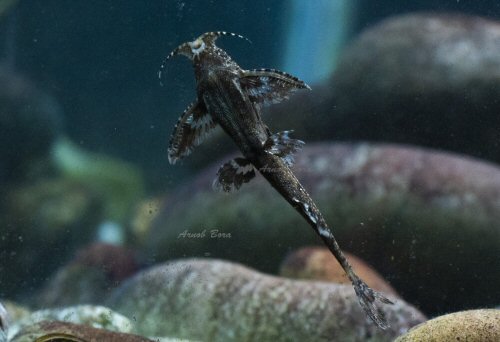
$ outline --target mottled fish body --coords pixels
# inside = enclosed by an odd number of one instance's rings
[[[228,35],[246,39],[238,35],[221,31],[205,33],[193,41],[182,44],[167,56],[159,72],[160,79],[167,60],[176,55],[181,54],[189,58],[193,63],[197,85],[197,98],[180,117],[172,135],[168,151],[168,158],[172,164],[191,153],[192,149],[203,141],[206,136],[218,125],[231,137],[244,156],[235,158],[221,166],[214,182],[214,188],[229,192],[238,189],[254,177],[257,169],[268,181],[304,218],[321,238],[342,266],[352,283],[360,304],[367,315],[380,327],[384,329],[388,327],[383,312],[376,306],[377,302],[392,304],[390,300],[366,285],[356,274],[345,257],[321,213],[307,192],[295,176],[290,168],[294,161],[293,155],[304,145],[302,141],[290,138],[291,131],[285,131],[272,134],[261,118],[261,110],[262,106],[280,102],[299,89],[310,89],[303,81],[286,73],[272,69],[244,70],[223,50],[216,46],[215,42],[218,37]]]

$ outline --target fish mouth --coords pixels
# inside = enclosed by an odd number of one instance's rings
[[[190,43],[189,41],[188,45],[190,46],[193,57],[198,55],[205,49],[206,45],[204,41],[200,38],[199,38]]]

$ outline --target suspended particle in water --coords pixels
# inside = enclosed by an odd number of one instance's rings
[[[179,20],[182,20],[183,16],[183,10],[186,4],[185,2],[181,1],[178,0],[176,5],[177,9],[177,15],[176,15]]]

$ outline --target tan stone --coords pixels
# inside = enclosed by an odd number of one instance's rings
[[[492,309],[484,309],[480,310],[475,310],[463,311],[440,316],[419,325],[412,329],[407,333],[399,337],[395,342],[416,342],[420,341],[431,342],[461,341],[474,342],[495,342],[500,341],[500,310]]]

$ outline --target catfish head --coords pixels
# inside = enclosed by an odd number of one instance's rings
[[[196,71],[217,67],[231,68],[240,69],[236,62],[235,63],[226,52],[215,45],[215,41],[221,36],[230,36],[240,38],[246,40],[251,43],[251,41],[244,36],[224,31],[213,31],[204,33],[194,40],[190,42],[186,42],[180,45],[169,54],[167,56],[160,67],[158,74],[160,81],[167,62],[171,58],[178,55],[182,55],[191,60]]]

